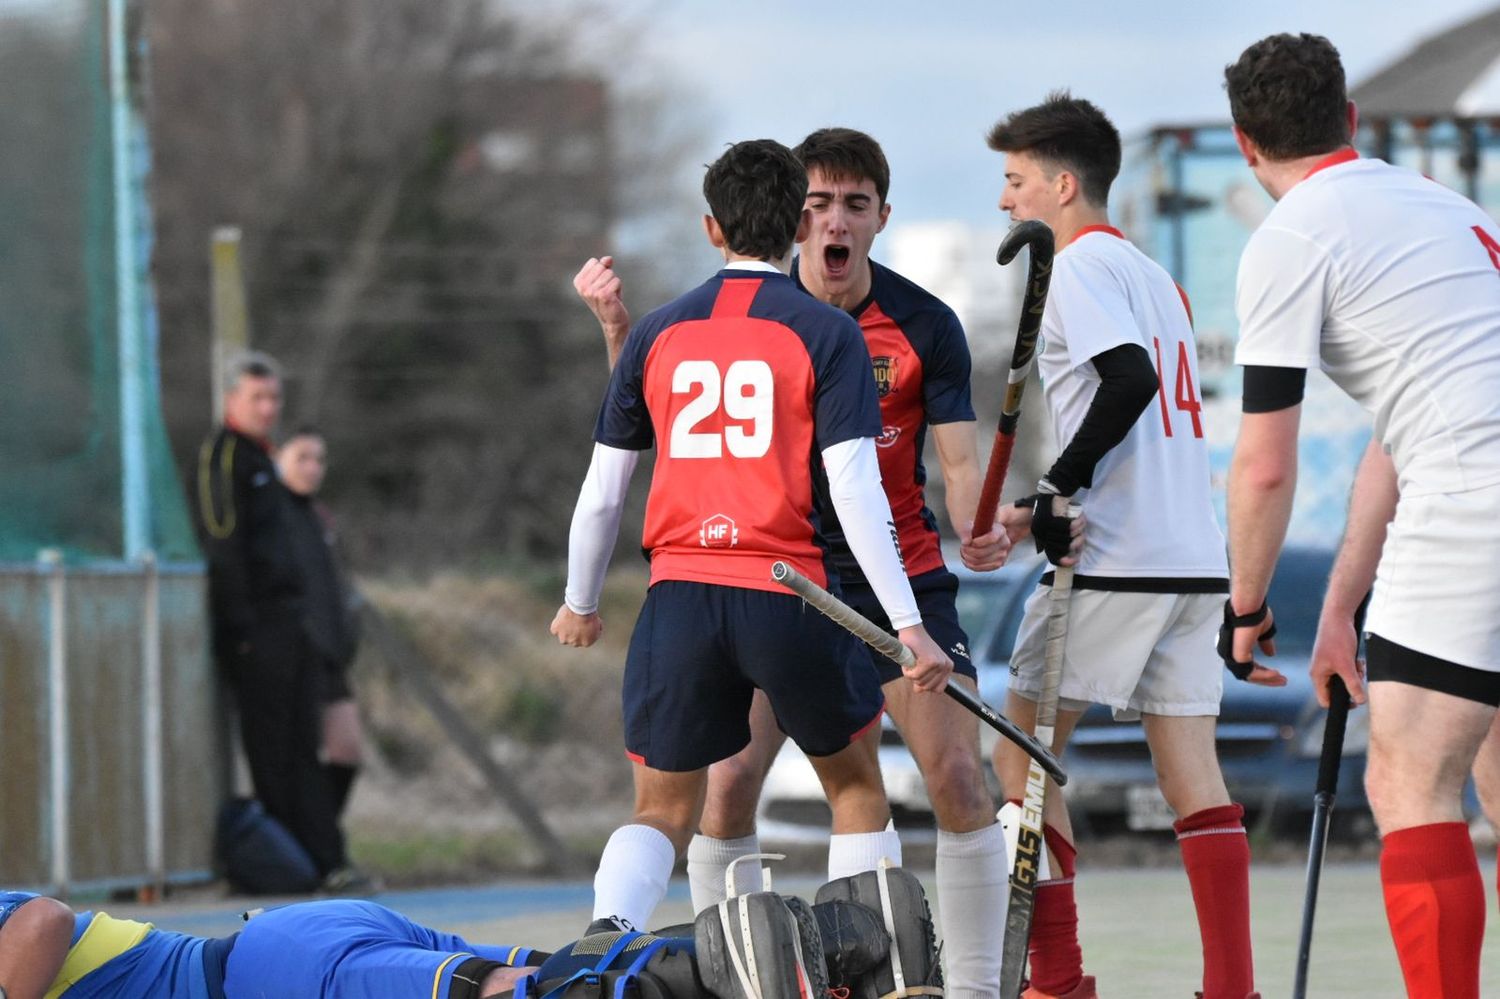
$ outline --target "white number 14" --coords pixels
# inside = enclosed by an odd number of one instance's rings
[[[774,379],[769,364],[759,360],[741,360],[733,362],[722,376],[717,365],[709,360],[687,360],[679,363],[672,375],[673,395],[697,392],[682,408],[673,420],[668,455],[674,458],[720,458],[725,445],[732,456],[740,458],[759,458],[768,452],[772,436]],[[697,431],[696,427],[720,409],[721,401],[724,414],[731,420],[749,422],[750,428],[730,424],[721,433]]]

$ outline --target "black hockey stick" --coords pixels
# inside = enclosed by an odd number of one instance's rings
[[[1015,224],[1004,239],[997,252],[997,263],[1007,265],[1025,245],[1030,247],[1027,282],[1003,405],[973,525],[973,536],[987,534],[991,529],[1014,446],[1022,395],[1033,362],[1048,291],[1055,248],[1053,233],[1046,224],[1034,219]]]
[[[893,635],[882,629],[783,561],[776,561],[772,567],[772,579],[801,597],[821,613],[850,632],[877,652],[905,667],[915,661],[912,652]],[[1041,768],[1060,785],[1066,785],[1067,775],[1059,762],[1044,744],[992,708],[950,676],[944,692],[1027,753],[1034,765]]]
[[[1325,723],[1315,794],[1306,883],[1293,990],[1293,999],[1306,999],[1307,987],[1316,905],[1332,813],[1335,801],[1351,695],[1340,677],[1334,676],[1329,683],[1329,707]],[[1356,636],[1362,630],[1363,618],[1369,600],[1368,595],[1355,613]]]
[[[1012,870],[1002,947],[1000,977],[1000,999],[1018,999],[1022,990],[1037,884],[1045,849],[1043,813],[1047,791],[1046,776],[1033,762],[1028,767],[1025,791],[1020,811],[1017,848]],[[1050,747],[1053,741],[1063,664],[1074,569],[1069,566],[1056,566],[1049,604],[1042,688],[1038,702],[1035,737],[1045,747]],[[1068,516],[1077,516],[1077,507],[1071,507]]]

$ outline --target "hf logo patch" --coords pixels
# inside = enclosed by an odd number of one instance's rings
[[[872,361],[878,396],[883,399],[895,390],[898,370],[896,359],[890,356],[873,356]]]
[[[876,446],[882,448],[887,448],[893,446],[901,434],[901,428],[897,426],[883,426],[880,436],[875,439]]]
[[[701,522],[699,533],[700,543],[705,548],[729,548],[738,544],[738,528],[732,518],[722,514],[715,514]]]

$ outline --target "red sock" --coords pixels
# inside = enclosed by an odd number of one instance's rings
[[[1204,961],[1203,996],[1208,999],[1242,999],[1253,991],[1253,961],[1250,942],[1249,880],[1250,853],[1243,823],[1243,806],[1234,804],[1201,810],[1173,824],[1190,884],[1200,930]]]
[[[1386,908],[1408,995],[1420,999],[1478,999],[1480,958],[1485,919],[1484,888],[1467,827],[1463,822],[1448,822],[1403,829],[1383,837],[1381,875]]]
[[[1052,878],[1037,885],[1028,951],[1031,986],[1049,995],[1063,995],[1077,987],[1082,977],[1082,958],[1078,935],[1078,917],[1074,889],[1077,850],[1060,832],[1050,825],[1044,825],[1045,841],[1057,862]]]

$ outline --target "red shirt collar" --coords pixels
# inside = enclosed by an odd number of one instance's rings
[[[1071,245],[1084,235],[1094,232],[1102,232],[1121,239],[1125,239],[1123,232],[1113,226],[1100,224],[1096,224],[1083,227],[1074,234],[1067,245]]]
[[[1319,161],[1301,178],[1305,180],[1325,169],[1355,160],[1359,157],[1358,151],[1350,146],[1330,154]]]

